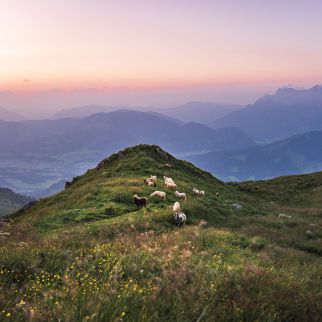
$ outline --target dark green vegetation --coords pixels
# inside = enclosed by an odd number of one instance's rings
[[[19,194],[16,193],[10,189],[6,188],[0,188],[0,217],[15,211],[31,201],[32,201],[32,198]]]
[[[156,146],[140,145],[113,155],[85,174],[75,179],[71,186],[55,196],[43,199],[30,208],[12,215],[14,222],[2,227],[4,235],[0,235],[0,320],[16,321],[32,319],[36,321],[319,321],[322,314],[321,246],[322,230],[322,174],[287,177],[266,181],[225,184],[187,162],[177,160]],[[178,185],[178,190],[188,193],[188,200],[180,203],[188,218],[187,226],[176,228],[171,221],[173,204],[176,200],[174,192],[163,185],[162,175],[171,176]],[[146,197],[154,190],[144,184],[142,180],[152,174],[158,176],[157,190],[167,191],[166,201],[149,198],[147,208],[137,211],[132,199],[133,193]],[[194,187],[204,190],[206,195],[199,198],[191,194]],[[241,204],[241,209],[233,208],[234,203]],[[291,217],[279,217],[280,212]],[[164,167],[168,162],[173,168]]]

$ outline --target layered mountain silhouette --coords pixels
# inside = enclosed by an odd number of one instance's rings
[[[309,173],[322,170],[322,131],[314,131],[300,135],[296,135],[289,138],[265,145],[230,151],[213,152],[195,156],[188,157],[188,159],[200,167],[209,171],[223,180],[235,181],[255,179],[262,179],[285,175]]]
[[[197,101],[193,102],[189,102],[185,104],[175,107],[171,108],[153,109],[156,111],[167,116],[175,118],[185,122],[196,122],[206,124],[213,121],[241,108],[243,107],[239,105],[230,104],[226,104],[207,102],[202,102]]]
[[[233,112],[209,124],[211,127],[216,128],[231,126],[238,127],[246,131],[255,141],[270,142],[276,140],[285,138],[293,135],[315,130],[322,130],[322,86],[316,86],[307,90],[299,90],[291,88],[281,88],[273,95],[266,95],[258,100],[253,104],[239,110]]]
[[[204,125],[197,123],[190,123],[182,124],[158,115],[151,113],[127,110],[121,110],[109,113],[100,113],[81,119],[67,119],[48,121],[31,121],[16,123],[3,122],[0,129],[1,133],[14,137],[13,143],[0,138],[0,147],[7,152],[18,151],[22,153],[35,153],[50,156],[59,153],[67,153],[83,149],[102,151],[105,155],[118,149],[140,143],[152,143],[159,144],[174,153],[195,153],[199,151],[204,151],[230,149],[254,145],[254,141],[247,136],[242,130],[233,128],[214,130]]]
[[[205,124],[215,120],[228,114],[231,112],[241,108],[243,106],[237,105],[194,101],[196,102],[191,102],[175,107],[168,108],[144,107],[128,107],[97,105],[94,104],[90,105],[80,106],[62,110],[56,113],[52,117],[52,119],[69,118],[82,118],[99,113],[107,113],[122,109],[133,110],[147,112],[158,113],[158,115],[163,115],[168,117],[171,119],[176,119],[185,122],[196,122]]]
[[[0,106],[0,120],[9,121],[21,121],[25,118],[24,117],[3,107]]]
[[[27,196],[16,193],[12,190],[7,188],[1,188],[0,186],[0,217],[1,217],[17,210],[33,200],[32,198]]]
[[[12,188],[16,191],[25,193],[35,196],[43,195],[42,190],[46,190],[51,186],[62,180],[68,180],[95,165],[98,161],[116,151],[129,146],[144,143],[158,144],[172,153],[183,156],[209,151],[247,147],[256,144],[242,130],[235,128],[226,128],[215,130],[199,123],[183,123],[165,116],[152,113],[127,110],[120,110],[109,113],[98,113],[85,118],[71,118],[55,120],[15,122],[0,122],[0,148],[2,152],[1,161],[3,165],[0,169],[0,185]]]

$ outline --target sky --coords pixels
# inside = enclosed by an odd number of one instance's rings
[[[219,101],[246,104],[262,94],[288,84],[307,87],[322,83],[322,0],[314,0],[164,0],[0,0],[0,105],[13,108],[30,108],[57,109],[71,104],[92,103],[124,104],[133,105],[169,105],[190,100]]]

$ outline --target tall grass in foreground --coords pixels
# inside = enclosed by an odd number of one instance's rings
[[[308,321],[319,321],[322,313],[321,303],[322,299],[321,274],[322,266],[315,257],[295,250],[284,249],[232,232],[210,228],[203,228],[204,222],[198,226],[190,226],[176,231],[168,230],[157,232],[151,227],[146,227],[144,232],[134,223],[116,238],[106,238],[109,234],[110,226],[100,227],[94,239],[88,231],[67,232],[56,238],[37,242],[27,241],[17,243],[14,239],[1,242],[0,255],[0,321],[21,321],[25,320],[44,321]]]

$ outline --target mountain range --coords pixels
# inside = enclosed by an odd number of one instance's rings
[[[308,133],[293,136],[289,138],[264,145],[234,150],[213,152],[192,156],[188,156],[187,159],[202,168],[211,172],[218,177],[226,181],[233,181],[254,180],[270,178],[285,175],[309,173],[322,170],[322,131],[313,131]]]
[[[180,120],[184,122],[196,122],[204,124],[210,123],[210,121],[214,121],[232,112],[242,108],[241,105],[228,104],[224,104],[208,102],[200,102],[197,101],[193,102],[189,102],[185,104],[176,107],[170,108],[151,109],[164,115]]]
[[[118,110],[134,110],[144,112],[158,113],[159,115],[163,115],[173,119],[179,120],[183,122],[194,122],[206,124],[230,113],[231,112],[241,108],[243,106],[231,104],[225,104],[206,102],[199,102],[189,102],[185,104],[170,108],[142,107],[107,106],[94,104],[90,105],[80,106],[62,110],[56,113],[52,117],[52,119],[71,118],[82,118],[99,113],[107,113]]]
[[[63,187],[64,182],[92,167],[101,159],[120,149],[133,145],[143,143],[157,144],[179,157],[188,159],[215,174],[225,181],[269,178],[280,175],[304,173],[321,170],[320,130],[322,130],[322,86],[316,86],[307,90],[299,90],[291,88],[281,88],[273,95],[266,95],[253,104],[243,108],[236,106],[197,102],[193,102],[171,109],[155,109],[148,112],[124,109],[105,113],[98,113],[83,117],[73,117],[45,120],[12,122],[0,121],[0,186],[9,187],[18,192],[36,196],[44,196],[58,191]],[[116,108],[93,105],[63,111],[60,116],[79,116],[103,109],[108,110]],[[198,120],[209,125],[188,121],[191,119]],[[222,118],[220,113],[226,113]]]
[[[16,193],[10,189],[6,188],[0,188],[0,217],[2,217],[17,210],[33,200],[32,198],[27,196]]]
[[[0,120],[11,121],[20,121],[24,120],[24,117],[3,107],[0,106]]]
[[[149,143],[158,144],[175,154],[184,156],[209,151],[247,147],[256,143],[238,128],[224,128],[215,130],[199,123],[183,123],[162,115],[152,113],[129,110],[119,110],[108,113],[98,113],[85,118],[71,118],[55,120],[15,122],[0,122],[0,146],[2,153],[0,157],[0,185],[12,188],[16,191],[26,193],[30,195],[41,194],[40,190],[47,189],[54,184],[62,180],[67,180],[91,167],[101,159],[122,148],[141,143]]]
[[[214,128],[227,127],[233,126],[243,129],[253,139],[258,142],[270,142],[313,130],[322,130],[322,86],[317,85],[307,90],[299,90],[292,88],[281,88],[273,95],[266,95],[259,99],[254,103],[211,122],[208,125]]]

